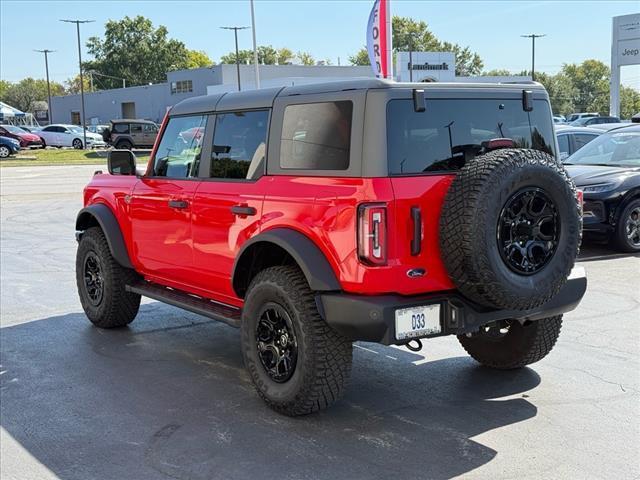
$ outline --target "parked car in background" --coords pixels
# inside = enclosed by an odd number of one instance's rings
[[[554,114],[553,119],[554,124],[562,124],[566,123],[566,119],[564,116],[560,115],[555,115]]]
[[[590,125],[589,128],[600,131],[601,132],[605,132],[622,127],[629,126],[631,122],[621,122],[617,123],[606,123]]]
[[[559,150],[558,154],[561,161],[565,160],[571,155],[603,133],[599,130],[586,127],[576,127],[569,125],[556,125],[555,129]]]
[[[587,112],[584,112],[580,113],[574,113],[569,115],[566,119],[567,123],[570,123],[581,118],[594,117],[596,117],[600,115],[596,112],[592,112],[588,113]]]
[[[20,149],[20,145],[19,141],[12,138],[0,136],[0,158],[6,158],[12,155],[17,153]]]
[[[118,120],[112,120],[109,128],[103,131],[103,139],[118,149],[148,148],[152,148],[155,142],[159,129],[158,125],[152,121],[144,120],[120,119]]]
[[[640,123],[640,113],[635,113],[631,118],[631,122],[634,123]]]
[[[57,124],[53,124],[45,127],[37,132],[46,146],[65,147],[72,147],[76,149],[80,149],[84,147],[84,135],[83,128],[77,125]],[[102,147],[106,146],[101,135],[87,131],[86,134],[87,147]]]
[[[109,128],[109,125],[89,125],[91,126],[87,126],[87,131],[94,133],[96,133],[102,135],[103,131]]]
[[[580,118],[572,122],[571,121],[571,125],[576,126],[591,126],[599,124],[605,124],[620,123],[620,118],[612,116],[598,116],[596,117],[586,117]]]
[[[583,218],[583,228],[585,232],[606,235],[618,249],[628,252],[640,252],[640,125],[628,124],[626,126],[615,129],[603,134],[570,157],[565,163],[566,168],[578,188],[582,190],[584,195]]]
[[[25,132],[28,133],[33,133],[40,127],[29,126],[19,125],[18,128],[19,128]]]
[[[0,136],[14,139],[18,141],[21,148],[29,148],[34,147],[43,148],[44,146],[41,138],[35,134],[26,132],[17,126],[4,124],[0,126]]]

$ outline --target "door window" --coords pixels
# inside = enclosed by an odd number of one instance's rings
[[[154,175],[163,177],[180,178],[197,177],[201,154],[202,134],[196,132],[203,132],[206,124],[206,116],[199,115],[195,116],[175,117],[170,119],[166,127],[156,154],[154,164]]]
[[[564,160],[565,159],[570,155],[569,136],[570,135],[558,135],[557,140],[558,138],[559,152],[560,156],[560,160]]]
[[[131,128],[130,126],[131,132],[133,134],[141,134],[142,132],[142,125],[140,124],[131,124]]]
[[[269,112],[265,110],[261,111],[238,112],[217,114],[213,143],[210,173],[210,178],[243,179],[252,179],[259,178],[264,170],[264,162],[266,154],[266,142]]]
[[[113,124],[113,132],[116,133],[122,134],[127,133],[129,133],[129,124],[123,123],[115,123],[117,124]]]
[[[575,147],[576,151],[578,150],[591,141],[597,137],[597,135],[585,134],[575,134],[574,137]]]

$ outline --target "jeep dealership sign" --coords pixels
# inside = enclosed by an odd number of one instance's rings
[[[610,115],[619,116],[620,94],[620,67],[626,65],[640,65],[640,14],[631,14],[628,15],[613,17],[612,30],[611,78],[610,111]]]

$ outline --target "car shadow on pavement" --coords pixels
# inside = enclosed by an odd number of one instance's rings
[[[106,331],[92,327],[82,313],[69,314],[4,328],[2,334],[1,370],[2,426],[28,452],[62,479],[176,478],[180,479],[313,478],[385,479],[390,477],[433,479],[451,478],[489,463],[498,453],[472,437],[534,417],[538,409],[523,394],[539,385],[541,379],[532,369],[498,372],[480,367],[466,356],[428,362],[411,352],[367,343],[355,348],[352,380],[344,398],[327,411],[300,418],[288,418],[272,412],[258,397],[242,365],[238,330],[158,303],[143,304],[138,319],[128,328]]]

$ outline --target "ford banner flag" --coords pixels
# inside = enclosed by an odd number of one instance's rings
[[[370,62],[376,77],[392,79],[392,49],[391,26],[391,17],[389,7],[390,0],[375,0],[369,18],[367,32],[367,48]]]

